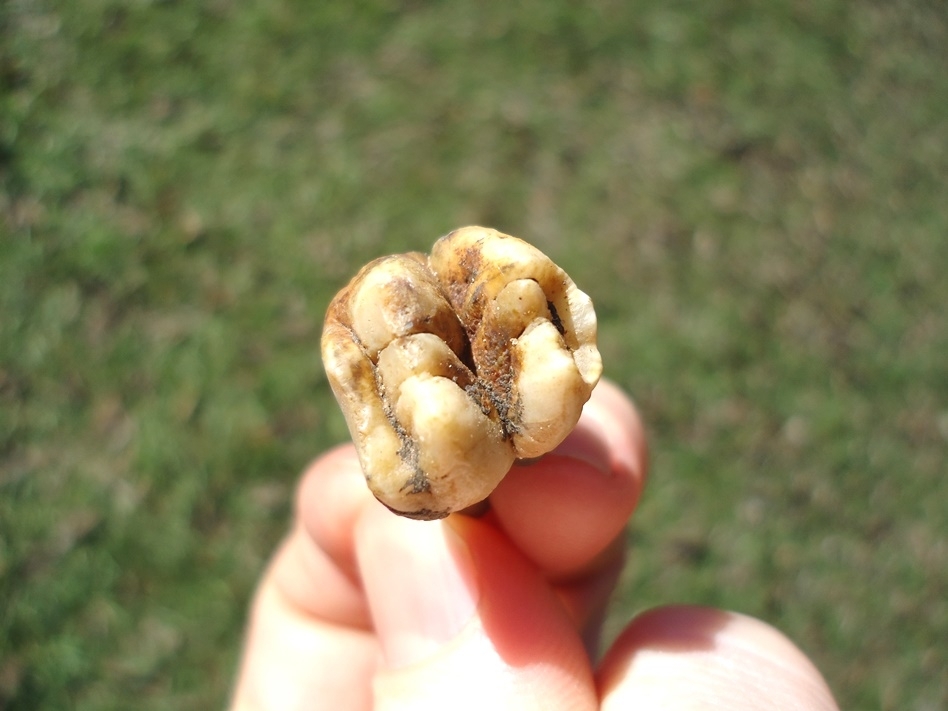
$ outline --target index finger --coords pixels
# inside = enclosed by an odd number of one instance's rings
[[[613,383],[602,380],[586,404],[577,427],[558,448],[535,463],[512,468],[490,498],[493,516],[512,541],[551,579],[561,581],[578,578],[615,562],[601,559],[602,555],[617,549],[611,545],[621,534],[636,505],[645,482],[648,459],[646,439],[642,422],[630,399]]]

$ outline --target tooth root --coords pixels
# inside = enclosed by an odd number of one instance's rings
[[[583,406],[602,373],[602,362],[596,346],[596,319],[591,301],[545,254],[521,240],[485,228],[469,227],[451,233],[436,242],[429,257],[415,253],[378,259],[364,267],[328,307],[322,348],[328,379],[344,413],[372,493],[395,512],[415,518],[438,518],[486,499],[516,458],[537,457],[553,449],[574,428]]]

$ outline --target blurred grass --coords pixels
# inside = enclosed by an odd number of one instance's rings
[[[231,680],[248,596],[270,550],[286,526],[293,481],[307,460],[346,434],[321,372],[316,343],[330,295],[364,262],[383,253],[423,248],[452,227],[479,222],[525,237],[552,255],[596,301],[608,374],[634,394],[651,429],[653,479],[629,532],[634,547],[609,626],[613,634],[634,611],[672,600],[723,605],[771,620],[813,655],[845,708],[948,708],[948,466],[948,238],[948,15],[938,2],[674,1],[491,4],[366,2],[151,2],[10,0],[0,10],[0,707],[7,709],[203,709],[222,705]]]

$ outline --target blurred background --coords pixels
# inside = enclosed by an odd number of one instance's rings
[[[637,611],[669,601],[719,605],[761,617],[785,631],[817,662],[844,708],[948,709],[948,199],[948,11],[936,0],[664,0],[491,3],[258,0],[6,0],[0,14],[0,709],[209,709],[223,705],[233,675],[248,598],[271,550],[286,529],[295,479],[308,460],[348,435],[323,375],[317,344],[327,301],[365,261],[390,252],[421,249],[454,227],[477,222],[526,238],[562,265],[597,304],[606,372],[634,395],[649,427],[653,464],[649,486],[628,532],[633,550],[607,626],[610,637]]]

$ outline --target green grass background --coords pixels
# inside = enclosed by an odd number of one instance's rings
[[[370,257],[423,248],[453,227],[478,222],[524,237],[551,254],[596,301],[607,374],[633,393],[649,426],[654,465],[649,487],[629,531],[633,551],[607,627],[612,635],[633,612],[671,600],[720,605],[762,617],[786,631],[821,667],[843,706],[854,709],[948,709],[948,198],[948,10],[936,0],[664,0],[496,3],[400,2],[7,0],[0,11],[0,709],[208,709],[222,706],[231,682],[248,597],[272,547],[286,528],[295,477],[310,458],[347,435],[318,361],[318,338],[328,298]]]

